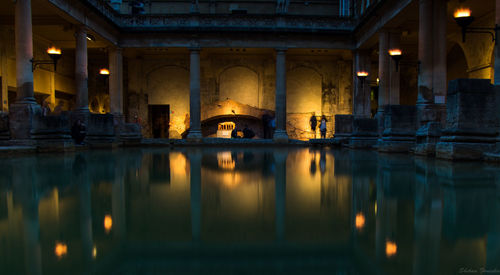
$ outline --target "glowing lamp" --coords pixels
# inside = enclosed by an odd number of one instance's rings
[[[396,66],[396,72],[398,72],[399,68],[399,63],[402,57],[402,50],[398,49],[390,49],[388,52],[391,57],[394,61]]]
[[[471,16],[471,10],[467,8],[458,8],[454,13],[454,19],[458,25],[462,28],[462,39],[465,44],[467,28],[474,20],[474,18],[475,17]]]
[[[471,10],[467,8],[459,8],[455,10],[454,14],[454,18],[469,17],[471,17]]]
[[[355,218],[355,225],[356,229],[360,230],[364,227],[365,223],[365,217],[362,213],[358,213]]]
[[[387,257],[391,257],[395,255],[397,252],[397,247],[396,243],[388,240],[386,242],[386,255]]]
[[[59,258],[61,258],[67,254],[67,245],[65,243],[57,242],[56,241],[56,245],[54,251],[55,255]]]
[[[102,75],[109,75],[110,73],[108,69],[104,68],[102,68],[101,70],[100,68],[99,74]]]
[[[112,219],[111,215],[107,214],[109,215],[105,215],[104,220],[104,228],[107,234],[108,233],[109,233],[112,228]]]
[[[54,46],[51,47],[47,49],[47,53],[50,55],[61,55],[61,49],[57,48]]]
[[[53,64],[54,66],[54,71],[56,71],[57,63],[60,58],[62,54],[61,49],[57,48],[54,46],[51,47],[47,49],[47,53],[51,59],[52,60],[39,60],[31,59],[30,61],[32,64],[32,70],[33,72],[36,68],[36,66],[44,64]]]
[[[361,72],[357,72],[357,76],[360,78],[365,78],[369,75],[368,72],[360,71]]]

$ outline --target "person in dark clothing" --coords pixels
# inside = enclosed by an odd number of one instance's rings
[[[82,144],[86,134],[86,128],[84,123],[79,119],[77,120],[76,120],[71,129],[71,133],[72,137],[75,141],[76,144]]]
[[[316,131],[317,123],[316,115],[315,117],[314,114],[310,117],[310,119],[309,123],[310,122],[311,129],[314,133]]]
[[[234,128],[231,133],[231,138],[240,138],[238,135],[238,130],[235,128]]]
[[[250,139],[254,137],[255,135],[254,131],[253,131],[247,127],[249,126],[247,125],[245,125],[245,128],[243,130],[243,138]]]
[[[322,139],[326,138],[327,127],[326,126],[327,120],[325,115],[323,115],[321,119],[320,127],[321,137]]]

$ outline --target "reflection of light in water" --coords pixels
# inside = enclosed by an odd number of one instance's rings
[[[57,257],[60,258],[61,258],[67,254],[67,245],[64,243],[60,242],[56,242],[55,248],[54,252]]]
[[[187,160],[184,154],[177,152],[171,152],[169,156],[170,160],[170,171],[174,178],[179,178],[184,179],[188,174],[187,164]]]
[[[396,243],[388,240],[386,242],[386,253],[387,257],[391,257],[394,256],[397,252],[397,247]]]
[[[375,201],[374,208],[374,212],[376,216],[377,214],[377,202]]]
[[[112,219],[111,215],[107,214],[109,215],[105,215],[104,220],[104,226],[106,233],[109,233],[112,227]]]
[[[96,259],[97,255],[97,248],[95,244],[93,247],[93,252],[92,253],[93,259]]]
[[[239,172],[224,172],[222,173],[221,182],[227,187],[233,187],[237,185],[242,182],[241,177]]]
[[[365,218],[363,214],[362,213],[358,213],[355,218],[355,225],[358,230],[362,229],[364,227],[365,223]]]
[[[231,152],[227,151],[228,152],[219,152],[217,153],[218,167],[222,169],[233,170],[234,170],[235,166],[235,160],[232,159],[232,157]]]

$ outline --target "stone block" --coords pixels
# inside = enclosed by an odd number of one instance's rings
[[[31,138],[31,132],[33,125],[33,119],[36,114],[41,114],[41,108],[38,104],[24,103],[15,103],[10,106],[9,111],[9,122],[10,132],[12,139],[26,140]]]
[[[416,106],[400,105],[387,105],[384,109],[384,129],[378,143],[378,150],[384,152],[408,152],[414,147],[415,141],[417,111]]]
[[[335,131],[334,138],[338,143],[342,144],[347,142],[349,137],[352,135],[352,129],[354,117],[353,115],[335,115]]]
[[[0,113],[0,140],[6,140],[10,139],[9,118],[9,116],[7,113],[1,112]]]
[[[377,120],[369,118],[354,118],[352,125],[352,134],[349,140],[348,147],[353,148],[370,148],[377,144],[378,137],[377,128]]]
[[[135,123],[124,123],[120,125],[119,132],[119,139],[123,144],[124,145],[139,145],[141,142],[142,138],[142,134],[140,125]]]
[[[59,115],[53,115],[43,116],[40,114],[36,114],[33,119],[33,128],[31,132],[31,137],[36,141],[37,151],[40,152],[59,152],[74,151],[74,144],[71,138],[70,127],[70,117],[68,112],[64,112]]]
[[[416,135],[416,144],[414,150],[414,154],[419,155],[426,156],[431,155],[435,155],[435,151],[436,143],[438,142],[441,135],[441,124],[438,122],[429,122],[417,130]]]
[[[107,147],[111,145],[115,140],[114,117],[112,114],[90,114],[88,117],[87,131],[86,140],[89,145],[93,147]]]
[[[473,160],[482,159],[483,153],[495,150],[495,145],[499,122],[497,115],[498,88],[494,87],[489,80],[479,79],[458,79],[450,82],[448,90],[447,112],[446,127],[443,131],[440,141],[436,146],[436,156],[440,158],[454,160]]]

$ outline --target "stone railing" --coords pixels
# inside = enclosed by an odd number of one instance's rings
[[[299,32],[349,32],[354,30],[356,21],[350,18],[335,16],[288,15],[272,14],[265,15],[249,14],[170,14],[138,15],[120,14],[111,8],[107,2],[103,0],[81,0],[95,9],[118,27],[123,29],[134,30],[170,30],[175,31],[190,30],[205,31],[217,30],[240,31],[276,31]]]

